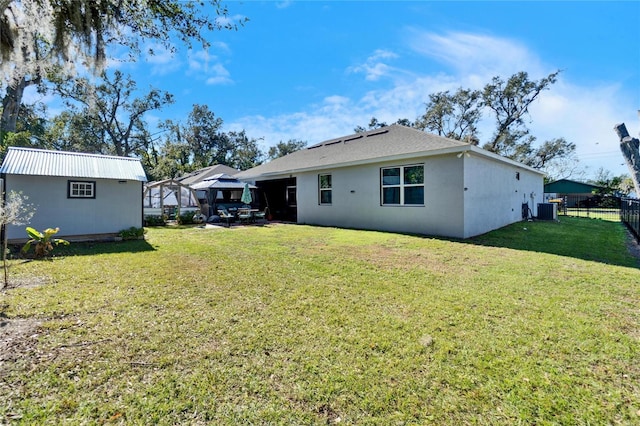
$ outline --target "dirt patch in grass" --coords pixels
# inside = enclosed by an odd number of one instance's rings
[[[24,361],[29,355],[36,352],[37,338],[37,334],[41,321],[34,319],[6,319],[2,318],[0,321],[0,371],[7,371],[7,364],[15,362],[20,359]]]
[[[8,364],[21,360],[26,361],[30,354],[36,353],[37,336],[38,330],[41,324],[40,320],[31,318],[21,319],[10,319],[6,317],[2,311],[4,307],[0,304],[0,372],[7,371]],[[7,291],[19,288],[32,288],[44,285],[51,281],[47,277],[11,277],[7,285],[3,291]]]
[[[32,288],[41,286],[49,283],[50,279],[46,277],[30,276],[23,277],[10,277],[7,285],[4,290],[9,290],[19,288]]]

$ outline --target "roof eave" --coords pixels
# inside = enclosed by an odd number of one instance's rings
[[[432,150],[415,152],[383,157],[365,159],[354,161],[308,167],[304,168],[295,168],[284,169],[272,172],[249,174],[245,172],[241,172],[240,180],[250,180],[258,178],[274,178],[313,171],[356,166],[386,162],[399,161],[411,159],[418,157],[429,157],[470,152],[487,158],[492,160],[510,164],[510,165],[535,173],[545,176],[544,172],[510,159],[488,151],[473,145],[461,145],[459,146],[442,148]]]
[[[470,150],[470,146],[465,145],[463,146],[449,147],[425,151],[414,152],[382,157],[370,158],[360,160],[330,164],[314,166],[303,168],[296,168],[284,169],[272,172],[249,174],[245,172],[241,172],[239,179],[254,179],[260,177],[276,177],[321,170],[356,166],[386,162],[399,161],[411,159],[418,157],[427,157],[451,154],[456,154]]]

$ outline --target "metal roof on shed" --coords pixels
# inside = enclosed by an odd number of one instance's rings
[[[0,169],[1,174],[68,177],[83,178],[96,178],[125,180],[148,181],[140,160],[133,158],[93,154],[45,150],[16,147],[10,147]]]
[[[557,181],[551,182],[544,185],[544,192],[547,193],[579,194],[591,194],[594,190],[601,189],[602,187],[595,185],[590,184],[566,179],[562,179]]]

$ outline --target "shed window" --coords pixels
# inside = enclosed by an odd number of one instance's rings
[[[319,204],[332,204],[332,175],[328,174],[319,175]]]
[[[419,165],[413,165],[385,168],[381,169],[381,205],[424,205],[424,164]]]
[[[95,198],[95,181],[68,181],[68,198]]]

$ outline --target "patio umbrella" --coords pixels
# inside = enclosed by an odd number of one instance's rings
[[[241,197],[241,202],[245,204],[250,205],[252,201],[252,196],[249,188],[249,184],[245,183],[243,191]]]

